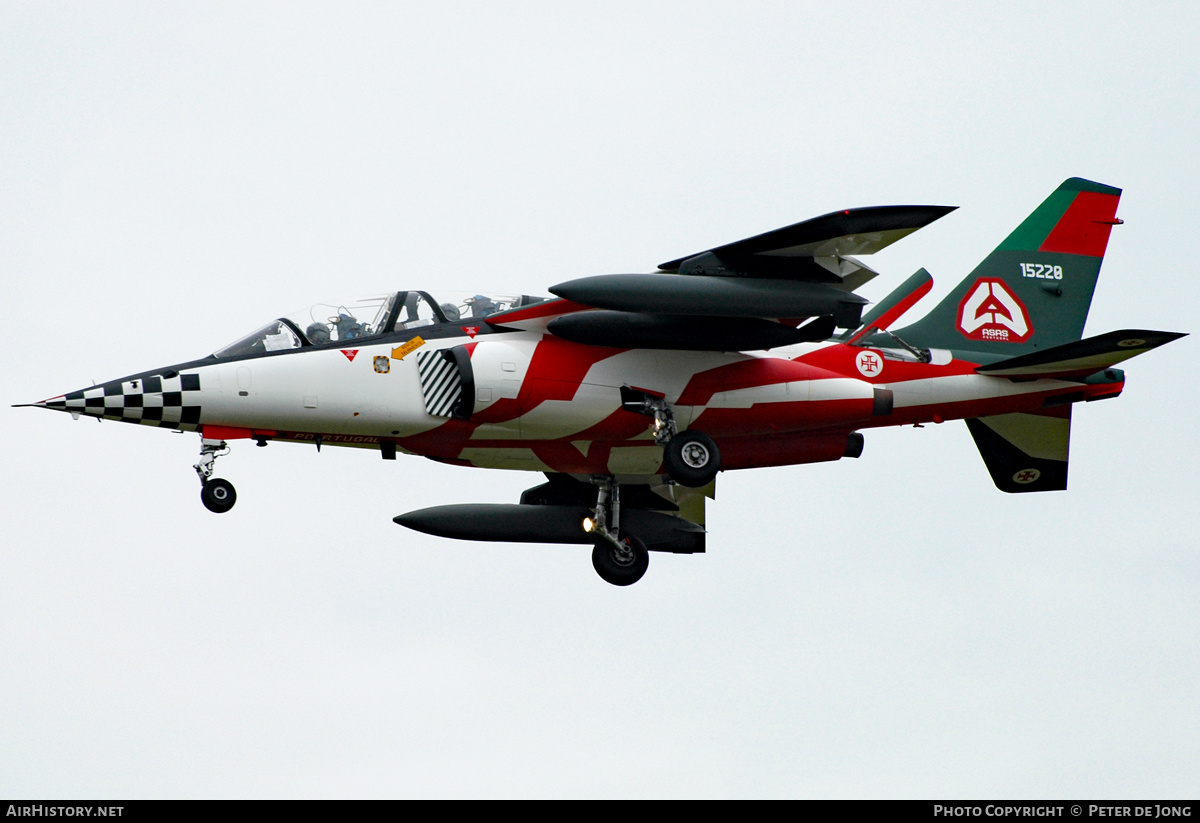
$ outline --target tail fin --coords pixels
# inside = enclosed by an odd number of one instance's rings
[[[901,338],[915,345],[1014,356],[1080,340],[1112,226],[1121,223],[1114,217],[1122,190],[1074,177],[1064,182],[940,303],[922,320],[897,332]]]

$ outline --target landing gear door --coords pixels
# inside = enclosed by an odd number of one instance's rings
[[[474,409],[475,385],[470,356],[464,346],[456,346],[449,349],[417,352],[418,372],[425,409],[431,416],[469,420]]]

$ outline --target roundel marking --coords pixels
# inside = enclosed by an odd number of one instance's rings
[[[956,328],[968,339],[995,342],[1024,342],[1032,335],[1033,330],[1028,311],[1024,304],[1004,281],[998,278],[985,277],[977,279],[959,305]]]
[[[875,377],[882,373],[883,361],[883,357],[879,352],[867,349],[858,353],[855,362],[856,366],[860,373],[867,377]]]
[[[1144,339],[1132,338],[1118,341],[1117,344],[1118,347],[1129,348],[1143,345],[1147,342]]]
[[[1032,483],[1036,481],[1040,478],[1041,474],[1040,470],[1033,468],[1028,468],[1015,473],[1012,478],[1013,482],[1024,485]]]

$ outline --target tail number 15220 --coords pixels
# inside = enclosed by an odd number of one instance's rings
[[[1030,278],[1060,280],[1064,279],[1062,266],[1037,263],[1020,263],[1022,276]]]

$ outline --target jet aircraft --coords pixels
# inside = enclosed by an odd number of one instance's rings
[[[899,329],[896,321],[933,288],[931,275],[922,268],[871,309],[856,290],[878,274],[855,256],[874,253],[947,214],[954,207],[898,206],[847,209],[672,260],[651,273],[590,275],[552,286],[553,297],[433,294],[407,289],[353,302],[330,302],[279,318],[207,357],[142,372],[30,405],[69,413],[199,434],[201,501],[211,512],[228,512],[237,499],[233,484],[214,476],[214,463],[236,440],[358,447],[392,461],[401,452],[461,466],[544,472],[546,481],[525,491],[516,505],[456,504],[413,511],[394,518],[397,524],[431,534],[467,540],[590,544],[594,568],[609,583],[628,586],[644,576],[651,551],[693,553],[705,551],[704,508],[720,471],[859,458],[867,429],[964,419],[997,488],[1012,494],[1066,489],[1069,435],[1075,405],[1119,396],[1125,382],[1119,363],[1184,335],[1130,328],[1083,339],[1082,332],[1118,206],[1120,189],[1073,177],[1062,184],[923,319]]]

